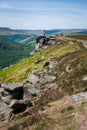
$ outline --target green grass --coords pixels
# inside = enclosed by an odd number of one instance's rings
[[[82,48],[81,45],[82,44],[70,44],[67,42],[66,44],[56,45],[58,44],[50,46],[49,47],[45,49],[40,52],[38,52],[34,55],[29,58],[27,58],[12,66],[11,66],[8,68],[1,71],[0,72],[0,82],[21,82],[25,79],[26,79],[28,74],[32,72],[34,70],[42,70],[44,69],[43,65],[45,61],[49,61],[51,58],[56,57],[60,57],[72,52],[79,50]],[[43,57],[43,60],[39,63],[37,64],[33,63],[39,59],[42,59]]]

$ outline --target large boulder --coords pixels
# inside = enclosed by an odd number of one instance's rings
[[[19,83],[4,83],[0,86],[6,90],[11,91],[15,91],[19,90],[23,88],[23,84]]]
[[[11,100],[14,99],[23,99],[23,92],[24,94],[23,89],[23,85],[20,83],[3,83],[0,88],[0,97],[4,103],[5,101],[6,104],[10,104]]]
[[[26,108],[32,106],[32,102],[31,104],[30,100],[23,101],[23,99],[22,101],[24,95],[24,91],[23,84],[19,83],[3,83],[2,85],[1,83],[0,92],[0,120],[2,121],[6,119],[8,119],[13,115],[11,114],[15,114],[25,111]]]
[[[87,100],[87,92],[83,92],[73,95],[72,95],[67,99],[70,101],[81,102],[79,101]]]

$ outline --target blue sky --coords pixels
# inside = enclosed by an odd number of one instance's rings
[[[3,27],[9,27],[15,29],[68,29],[83,28],[87,28],[87,0],[0,0],[0,26]]]

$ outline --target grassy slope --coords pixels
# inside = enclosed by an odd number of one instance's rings
[[[70,102],[64,97],[63,99],[59,100],[49,103],[47,104],[49,105],[45,106],[45,110],[44,111],[40,111],[39,110],[38,115],[35,116],[33,120],[33,125],[31,125],[30,130],[86,130],[87,116],[87,101],[85,101],[78,103]]]
[[[14,65],[8,68],[3,70],[4,71],[0,71],[0,82],[11,82],[15,81],[18,82],[18,81],[20,82],[27,78],[27,75],[33,70],[38,70],[39,67],[39,70],[45,69],[43,67],[43,63],[54,57],[60,57],[65,55],[66,54],[73,52],[77,50],[80,50],[82,48],[80,44],[75,43],[67,41],[65,42],[66,41],[61,41],[62,44],[59,45],[57,44],[50,46],[46,49],[42,50],[44,51],[38,52],[34,55],[29,58],[27,58],[17,64]],[[37,64],[34,64],[34,62],[42,58],[44,59],[39,63]]]

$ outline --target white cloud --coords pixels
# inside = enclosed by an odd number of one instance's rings
[[[17,5],[10,3],[12,2],[8,2],[4,1],[5,2],[0,2],[0,8],[3,9],[19,10],[28,11],[34,11],[46,13],[44,12],[48,13],[46,12],[54,12],[58,11],[59,12],[68,11],[72,11],[73,10],[73,12],[77,11],[78,12],[82,10],[80,9],[81,10],[77,9],[78,8],[74,6],[74,7],[74,11],[73,8],[72,10],[73,6],[69,5],[68,4],[68,8],[67,5],[65,3],[61,2],[60,1],[58,5],[58,2],[57,4],[54,2],[47,4],[48,5],[43,4],[39,4],[39,3],[35,5],[36,4],[30,4],[30,6],[28,2],[28,7],[25,2],[24,5],[24,6],[20,4],[15,4]]]

